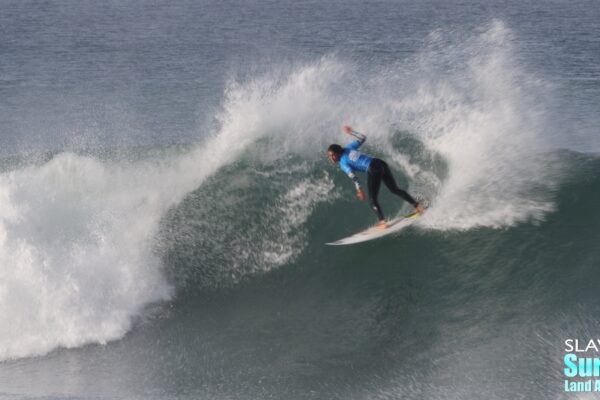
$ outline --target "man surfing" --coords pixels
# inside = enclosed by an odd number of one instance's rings
[[[367,173],[367,184],[370,204],[379,221],[377,227],[386,228],[386,221],[378,201],[378,194],[380,186],[382,180],[391,192],[401,197],[415,207],[415,211],[420,214],[424,212],[425,208],[420,204],[409,194],[397,186],[389,167],[383,160],[366,155],[356,151],[366,141],[366,136],[354,130],[349,126],[344,126],[342,131],[358,139],[343,148],[338,144],[331,144],[327,151],[329,160],[334,163],[339,163],[340,169],[346,173],[352,180],[357,190],[357,196],[362,202],[365,198],[365,194],[361,187],[357,177],[354,172],[358,171]]]

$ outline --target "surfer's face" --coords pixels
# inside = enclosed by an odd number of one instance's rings
[[[335,164],[335,163],[339,162],[340,156],[336,153],[332,151],[328,151],[328,157],[331,162]]]

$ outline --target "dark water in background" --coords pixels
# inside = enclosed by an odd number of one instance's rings
[[[595,337],[600,325],[597,287],[600,223],[595,211],[600,200],[598,109],[600,97],[600,6],[592,1],[534,3],[508,2],[123,2],[1,2],[0,18],[0,344],[0,398],[66,398],[363,399],[580,398],[563,392],[564,339]],[[338,128],[347,122],[368,134],[367,151],[389,161],[400,184],[433,205],[421,225],[394,237],[351,247],[329,248],[322,243],[345,236],[374,222],[367,205],[356,202],[348,179],[326,162],[323,151],[330,142],[345,140]],[[399,204],[383,188],[382,205],[389,216],[399,212]]]

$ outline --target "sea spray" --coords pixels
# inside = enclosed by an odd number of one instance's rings
[[[438,32],[431,44],[432,48],[423,52],[418,61],[421,78],[416,80],[413,93],[405,97],[394,106],[405,128],[415,132],[428,149],[443,157],[447,163],[449,173],[431,200],[434,206],[424,222],[427,227],[438,229],[467,229],[479,226],[504,227],[530,218],[539,219],[554,208],[543,187],[548,188],[557,170],[546,155],[549,140],[544,129],[544,110],[542,98],[547,95],[547,89],[543,82],[528,74],[525,68],[516,60],[512,32],[499,21],[494,21],[480,35],[469,38],[461,45],[452,44],[444,48],[438,46],[443,39]]]

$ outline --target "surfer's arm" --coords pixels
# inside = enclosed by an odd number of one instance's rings
[[[357,176],[352,172],[350,172],[347,174],[353,182],[357,191],[359,191],[361,190],[361,186]]]
[[[343,130],[346,134],[353,136],[358,139],[350,144],[350,145],[346,147],[349,147],[353,149],[356,149],[366,141],[366,136],[363,134],[359,132],[355,131],[349,126],[345,126],[344,125]]]
[[[340,163],[340,167],[348,176],[352,181],[355,186],[357,193],[357,195],[360,200],[364,200],[365,196],[364,192],[362,189],[359,181],[358,178],[350,166],[345,163],[341,162]]]
[[[362,189],[357,176],[352,172],[351,171],[348,175],[352,180],[355,186],[357,192],[357,196],[359,200],[363,201],[365,198],[365,194],[363,190]]]

